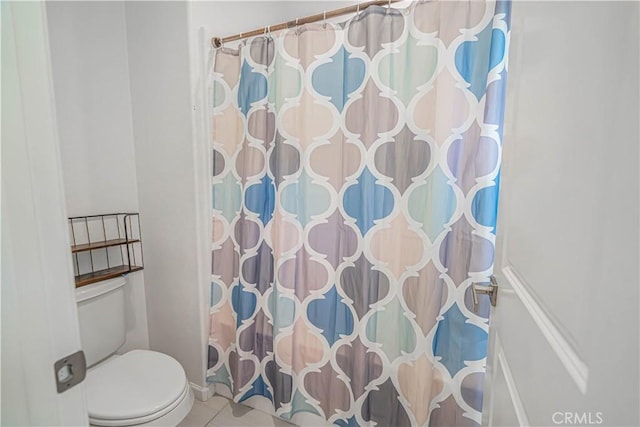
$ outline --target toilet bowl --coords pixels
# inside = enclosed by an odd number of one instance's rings
[[[162,353],[142,350],[134,350],[120,356],[116,356],[89,370],[86,381],[88,408],[91,426],[129,426],[133,425],[156,426],[165,426],[176,425],[189,413],[194,401],[193,394],[181,365],[174,359]]]
[[[85,382],[86,386],[89,421],[92,426],[176,426],[189,412],[193,406],[194,396],[183,368],[178,361],[166,354],[147,350],[133,350],[120,355],[114,352],[123,345],[125,340],[124,301],[124,288],[126,281],[124,276],[75,289],[78,308],[81,342],[89,367]]]

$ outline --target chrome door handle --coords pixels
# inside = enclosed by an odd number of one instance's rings
[[[498,285],[495,276],[492,275],[490,278],[490,282],[488,286],[478,285],[477,286],[474,282],[471,287],[474,306],[474,311],[477,307],[478,303],[478,294],[485,294],[489,296],[491,305],[495,307],[497,302]]]

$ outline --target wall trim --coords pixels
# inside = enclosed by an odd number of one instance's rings
[[[214,394],[214,384],[209,384],[205,387],[200,386],[190,381],[190,386],[194,393],[195,398],[202,402],[209,400]]]
[[[519,279],[517,275],[511,267],[505,267],[501,270],[505,277],[509,282],[547,341],[558,357],[582,394],[586,396],[589,371],[587,365],[578,354],[571,346],[568,341],[541,307],[529,292],[525,284]]]

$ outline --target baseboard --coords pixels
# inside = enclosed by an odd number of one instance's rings
[[[210,399],[214,394],[214,384],[209,384],[204,387],[198,385],[190,381],[190,386],[194,393],[195,398],[201,401],[206,401]]]

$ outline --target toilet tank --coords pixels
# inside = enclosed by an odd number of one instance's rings
[[[79,318],[81,345],[87,361],[87,365],[91,366],[113,354],[124,344],[126,335],[125,325],[124,298],[124,286],[127,282],[124,276],[77,288],[75,292]]]

